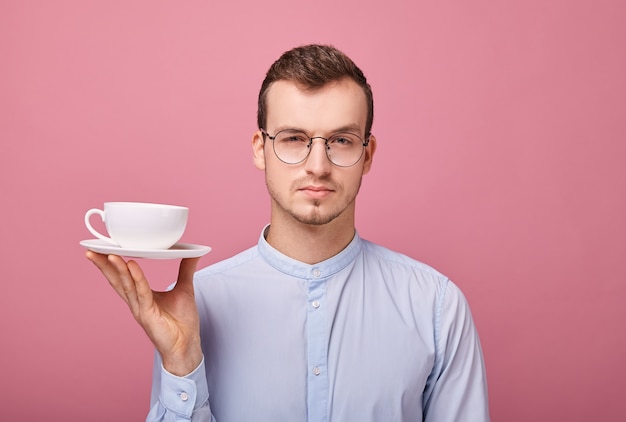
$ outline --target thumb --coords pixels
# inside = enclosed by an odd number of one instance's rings
[[[186,258],[181,260],[177,282],[174,288],[177,289],[181,289],[186,291],[189,293],[193,293],[193,277],[200,259],[200,257],[195,258]]]

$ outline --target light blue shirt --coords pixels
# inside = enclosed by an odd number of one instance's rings
[[[456,421],[489,421],[485,368],[479,341],[467,302],[459,289],[444,276],[426,265],[355,236],[351,243],[339,254],[318,264],[310,265],[291,259],[271,247],[262,234],[257,245],[229,259],[198,271],[194,280],[200,322],[204,360],[193,373],[185,377],[177,377],[164,370],[157,353],[155,361],[150,413],[146,420],[238,422],[242,421],[285,422]]]

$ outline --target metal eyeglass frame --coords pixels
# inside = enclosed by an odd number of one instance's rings
[[[276,157],[282,162],[289,165],[294,165],[299,164],[305,161],[311,153],[312,148],[310,148],[314,139],[323,139],[326,147],[325,150],[327,158],[330,163],[338,167],[351,167],[357,164],[363,156],[364,149],[369,145],[369,140],[371,136],[371,132],[366,135],[366,140],[361,139],[359,135],[352,133],[351,134],[358,137],[362,142],[362,149],[358,159],[353,163],[349,165],[341,165],[334,162],[329,155],[329,147],[328,142],[330,138],[320,137],[322,136],[311,137],[304,131],[296,129],[284,129],[279,131],[272,137],[264,128],[259,128],[265,139],[266,135],[272,142],[272,148]],[[275,149],[274,141],[277,135],[282,132],[288,130],[303,133],[309,139],[308,150],[307,154],[299,161],[293,163],[285,161],[278,155]]]

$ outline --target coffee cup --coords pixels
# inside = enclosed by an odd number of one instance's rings
[[[103,210],[95,208],[87,211],[84,218],[87,229],[97,238],[126,249],[168,249],[179,241],[183,234],[186,227],[188,216],[188,208],[173,205],[133,202],[105,202]],[[110,237],[105,236],[93,228],[90,222],[90,217],[95,214],[99,214]]]

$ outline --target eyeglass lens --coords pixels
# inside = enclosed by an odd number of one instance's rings
[[[273,145],[275,153],[280,160],[289,164],[296,164],[301,162],[306,159],[311,150],[313,140],[318,139],[318,137],[311,138],[304,132],[293,130],[284,130],[279,132],[274,136]],[[360,159],[364,149],[363,140],[357,135],[349,132],[335,133],[327,139],[319,137],[321,139],[326,139],[325,143],[327,158],[334,164],[338,166],[351,166],[357,163]]]

